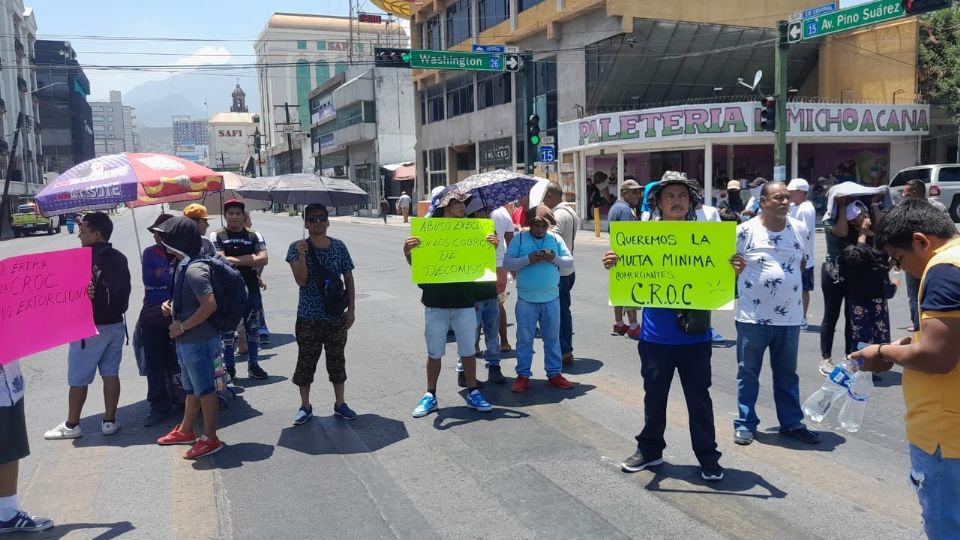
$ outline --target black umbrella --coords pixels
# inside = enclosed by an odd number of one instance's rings
[[[306,204],[319,203],[331,207],[341,207],[365,204],[369,196],[362,188],[345,179],[325,177],[309,173],[296,173],[255,179],[235,192],[247,199],[265,200],[281,204]]]

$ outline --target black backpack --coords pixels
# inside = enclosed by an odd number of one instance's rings
[[[217,309],[207,320],[215,329],[221,332],[234,332],[244,315],[245,306],[248,300],[248,294],[246,284],[240,272],[229,263],[224,257],[217,255],[210,257],[203,257],[193,260],[190,264],[204,264],[208,267]],[[183,286],[182,279],[178,284],[177,299]]]

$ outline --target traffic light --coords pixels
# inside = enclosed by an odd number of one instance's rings
[[[411,68],[411,49],[389,48],[378,48],[374,48],[375,66],[379,67],[396,68]]]
[[[529,145],[538,146],[541,140],[540,135],[540,119],[538,115],[534,114],[529,117],[527,123],[527,137]]]
[[[761,128],[763,131],[774,132],[776,129],[777,107],[775,97],[770,96],[762,98],[761,103],[763,108],[761,112]]]
[[[907,16],[916,15],[932,11],[948,8],[951,6],[951,0],[903,0],[902,5]]]

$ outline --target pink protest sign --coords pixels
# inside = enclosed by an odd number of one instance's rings
[[[70,342],[96,335],[91,302],[86,291],[91,278],[91,248],[72,249],[13,257],[0,261],[0,344],[0,365]]]

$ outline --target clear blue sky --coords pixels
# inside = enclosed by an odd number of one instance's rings
[[[63,39],[71,42],[82,65],[122,66],[210,63],[254,63],[253,43],[273,12],[283,12],[348,15],[348,0],[276,0],[269,2],[249,0],[164,0],[152,2],[133,2],[125,0],[93,0],[82,2],[59,0],[26,0],[25,4],[34,9],[38,27],[38,37],[42,39]],[[86,69],[94,93],[93,98],[105,97],[108,89],[127,91],[143,82],[168,78],[170,73],[147,73],[130,70],[106,71]],[[124,41],[84,38],[78,36],[121,36],[242,40],[224,42]],[[369,1],[359,0],[361,11],[380,12]]]

